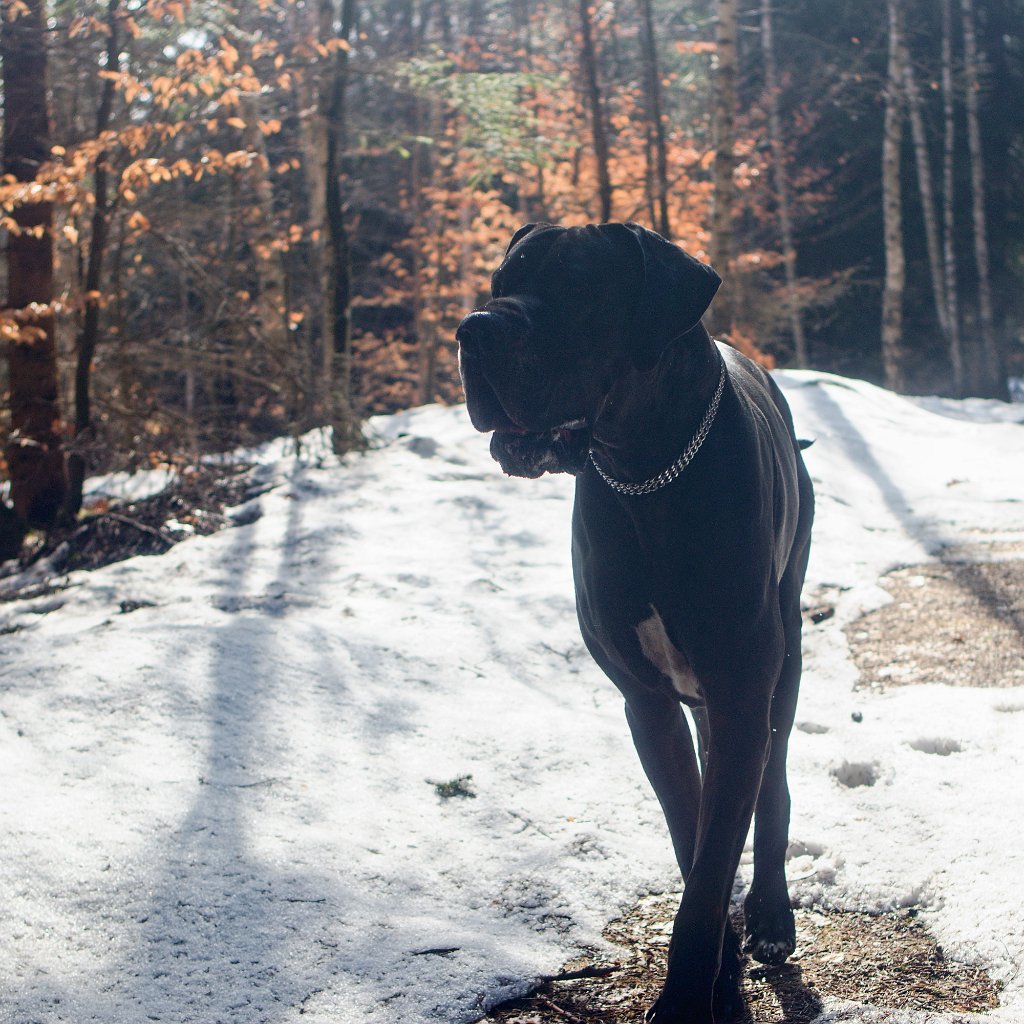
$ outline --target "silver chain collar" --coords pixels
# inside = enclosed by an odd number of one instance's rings
[[[724,389],[726,374],[725,360],[720,355],[721,365],[719,382],[708,408],[692,440],[677,460],[657,475],[645,481],[637,483],[619,481],[608,474],[599,464],[592,449],[589,453],[590,460],[601,477],[612,489],[620,493],[632,496],[646,495],[658,491],[674,481],[694,458],[707,438],[716,415]]]

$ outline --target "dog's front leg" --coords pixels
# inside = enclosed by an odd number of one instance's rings
[[[626,701],[626,715],[640,760],[663,809],[682,878],[686,881],[692,868],[701,801],[701,776],[691,734],[678,701],[668,696],[647,691],[641,695],[631,695]],[[722,955],[713,995],[714,1016],[718,1020],[729,1020],[743,1003],[739,993],[740,957],[740,941],[731,924],[727,923],[724,930]]]
[[[626,716],[635,746],[646,775],[661,805],[668,827],[682,878],[687,879],[693,862],[701,797],[701,779],[691,734],[678,701],[667,695],[648,691],[641,694],[631,695],[626,698]]]
[[[663,990],[648,1019],[656,1024],[713,1024],[738,1018],[742,1004],[737,991],[738,971],[735,966],[735,936],[728,919],[730,899],[735,874],[751,820],[770,742],[769,701],[752,697],[745,702],[732,702],[726,707],[709,706],[711,742],[702,793],[695,855],[674,925],[669,954],[668,974]],[[731,973],[727,986],[715,986],[721,970]]]

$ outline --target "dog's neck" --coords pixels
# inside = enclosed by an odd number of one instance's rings
[[[716,345],[702,325],[698,325],[667,345],[656,365],[650,371],[632,370],[615,381],[604,400],[592,427],[592,449],[602,468],[618,480],[635,482],[649,479],[669,466],[691,442],[714,396],[721,374],[721,358]]]

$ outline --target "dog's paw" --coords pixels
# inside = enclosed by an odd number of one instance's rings
[[[794,915],[787,898],[773,901],[774,906],[756,897],[752,892],[745,903],[746,933],[745,952],[760,963],[771,966],[781,965],[792,955],[796,948],[795,925]]]
[[[749,938],[743,948],[752,958],[762,964],[769,966],[780,966],[795,952],[795,939],[768,940]]]
[[[698,1010],[691,1007],[681,1006],[676,1001],[669,999],[664,992],[646,1012],[644,1017],[645,1024],[717,1024],[718,1019],[714,1016],[710,1005],[704,1010]],[[727,1024],[733,1018],[727,1018],[721,1024]]]
[[[728,1024],[746,1019],[746,1004],[741,991],[742,968],[740,950],[740,941],[731,925],[726,928],[724,937],[721,963],[714,987],[712,1007],[715,1024]]]
[[[785,925],[781,925],[771,935],[759,934],[748,935],[744,947],[744,951],[761,964],[769,966],[778,966],[786,962],[789,957],[794,953],[796,947],[795,934],[795,928],[790,924],[788,932]]]
[[[739,939],[730,926],[726,932],[721,965],[715,981],[711,999],[695,997],[693,993],[681,995],[679,989],[669,984],[645,1015],[646,1024],[740,1024],[750,1019],[741,990],[742,969]]]

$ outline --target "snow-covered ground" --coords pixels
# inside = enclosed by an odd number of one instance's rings
[[[568,555],[571,479],[504,479],[461,409],[430,407],[372,423],[381,446],[340,463],[313,437],[297,457],[282,443],[265,450],[261,472],[276,486],[240,510],[240,526],[180,544],[166,554],[72,575],[69,589],[0,607],[0,1019],[4,1022],[174,1022],[463,1022],[555,970],[639,894],[675,884],[670,848],[658,808],[637,765],[616,693],[584,653],[575,622]],[[808,372],[779,373],[802,435],[817,439],[806,456],[817,486],[819,515],[807,599],[836,604],[836,616],[806,631],[807,667],[792,754],[794,895],[807,904],[868,910],[915,905],[951,956],[985,966],[1004,987],[999,1021],[1024,1022],[1024,848],[1024,691],[924,685],[858,694],[842,626],[887,599],[876,578],[890,567],[937,558],[942,550],[1024,540],[1024,428],[993,403],[912,402],[859,382]],[[434,784],[466,777],[474,797],[440,797]]]

